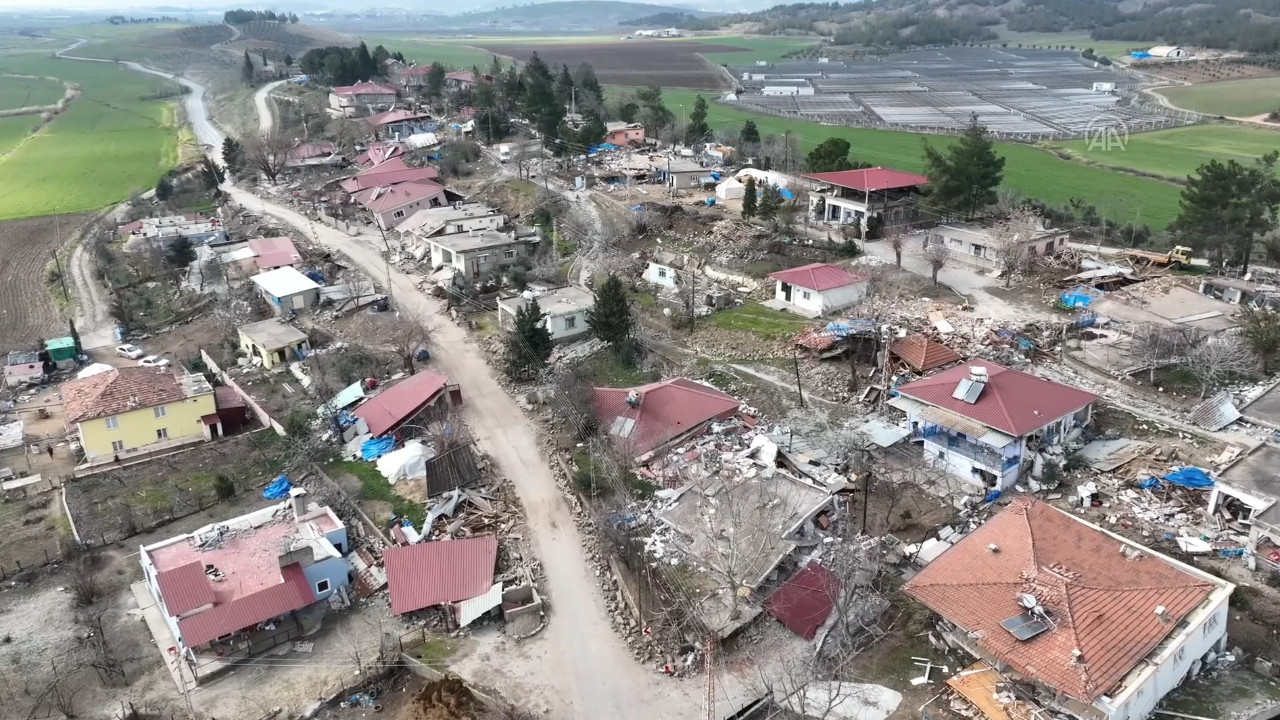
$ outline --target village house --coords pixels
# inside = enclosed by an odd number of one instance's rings
[[[415,92],[424,90],[428,84],[428,78],[431,68],[430,64],[417,65],[399,70],[395,75],[395,79],[401,86],[405,90],[409,92]]]
[[[937,226],[930,229],[924,243],[926,247],[937,244],[946,246],[951,252],[950,257],[960,262],[984,269],[996,269],[1002,267],[1003,262],[997,253],[1000,241],[992,236],[989,228],[977,223],[964,222]],[[1042,255],[1053,255],[1066,247],[1071,233],[1065,229],[1041,229],[1027,237],[1017,239],[1025,248],[1025,256]]]
[[[639,123],[629,123],[620,121],[606,122],[606,135],[603,142],[621,147],[631,147],[643,145],[646,137],[646,131],[644,125]]]
[[[61,386],[67,423],[74,428],[88,464],[171,448],[210,439],[221,434],[213,388],[203,376],[195,374],[175,374],[173,369],[133,366],[119,368],[87,377],[70,380]]]
[[[291,238],[287,237],[273,237],[271,238],[253,238],[248,241],[247,247],[253,254],[254,263],[259,270],[265,271],[283,267],[296,267],[302,259]]]
[[[405,143],[386,141],[369,143],[366,150],[353,157],[353,163],[362,170],[368,170],[385,162],[397,158],[403,158],[406,151]],[[436,174],[429,177],[416,177],[411,179],[436,179]],[[364,188],[356,187],[357,191]]]
[[[355,85],[334,87],[329,96],[329,105],[332,111],[347,117],[357,117],[388,109],[397,101],[398,93],[394,87],[382,83],[370,82],[362,82]]]
[[[643,276],[643,280],[667,289],[677,288],[679,281],[678,269],[672,264],[674,260],[659,256],[648,261]]]
[[[238,329],[239,343],[240,347],[250,359],[260,361],[263,367],[267,369],[296,360],[303,360],[310,349],[308,336],[300,330],[277,319],[273,318],[244,325]]]
[[[457,202],[451,205],[433,208],[425,208],[414,213],[395,227],[401,234],[402,246],[420,249],[423,254],[430,249],[425,239],[435,236],[459,234],[477,231],[498,231],[506,225],[507,218],[499,211],[481,203],[467,202]]]
[[[456,604],[455,610],[461,612],[470,600],[491,595],[494,601],[484,611],[501,605],[503,583],[494,579],[498,548],[498,538],[490,535],[442,541],[432,541],[389,547],[383,553],[392,615],[401,615],[444,604]],[[457,617],[460,627],[468,624],[460,613]]]
[[[1247,528],[1249,549],[1260,570],[1280,572],[1280,447],[1267,441],[1216,476],[1207,506],[1208,516],[1236,522]]]
[[[321,286],[313,280],[292,267],[285,266],[256,275],[251,278],[262,296],[278,314],[308,309],[319,303]]]
[[[40,353],[36,351],[10,351],[7,356],[4,371],[5,386],[13,388],[28,384],[39,384],[44,378],[44,364],[40,357]]]
[[[201,245],[226,241],[226,234],[220,219],[206,217],[200,214],[189,214],[141,219],[118,227],[118,232],[125,238],[125,250],[137,251],[148,248],[152,243],[147,241],[165,243],[179,236],[187,238],[195,245]]]
[[[650,169],[650,174],[657,177],[666,187],[678,190],[686,190],[697,189],[712,181],[709,170],[692,161],[681,159],[672,159],[656,156],[649,159]]]
[[[170,667],[181,687],[201,681],[239,662],[315,631],[334,596],[346,597],[350,569],[343,555],[351,550],[347,530],[341,519],[327,506],[304,507],[305,489],[293,488],[287,501],[140,548],[139,558],[144,579],[132,588],[159,648],[171,664],[176,660],[181,667]]]
[[[864,234],[875,224],[888,228],[911,223],[918,219],[917,202],[921,187],[929,182],[925,176],[879,167],[867,169],[809,174],[801,176],[814,181],[815,190],[809,194],[809,214],[815,221],[842,224],[858,224]]]
[[[380,187],[387,187],[407,182],[435,182],[439,176],[437,169],[431,166],[409,167],[403,157],[396,156],[367,168],[354,175],[339,182],[339,187],[344,191],[351,194]]]
[[[682,377],[677,377],[631,388],[611,388],[597,387],[592,389],[592,404],[601,428],[612,441],[625,449],[628,455],[642,462],[661,450],[702,434],[715,422],[726,420],[738,415],[741,404],[738,400],[710,386]]]
[[[474,88],[477,83],[476,75],[471,70],[462,70],[446,73],[444,80],[444,87],[451,89],[467,89]],[[493,76],[488,74],[481,74],[482,81],[488,83],[493,81]]]
[[[904,592],[939,615],[938,632],[944,643],[980,660],[970,670],[994,669],[1004,682],[1018,682],[1031,689],[1030,702],[1084,720],[1131,720],[1148,717],[1164,696],[1227,650],[1228,603],[1234,585],[1036,500],[1022,496],[932,561],[903,586]]]
[[[445,188],[437,183],[427,180],[418,180],[396,184],[388,187],[378,187],[361,191],[353,195],[353,199],[372,214],[377,225],[384,230],[389,230],[394,228],[411,214],[421,209],[444,206],[448,203]]]
[[[404,109],[394,109],[371,116],[368,121],[379,139],[403,140],[420,133],[435,133],[439,125],[430,114]]]
[[[370,433],[375,437],[381,437],[393,432],[405,424],[434,409],[440,410],[462,402],[460,390],[456,384],[451,384],[446,376],[430,370],[420,370],[413,375],[393,385],[384,388],[375,395],[367,398],[353,410],[353,414],[367,423]]]
[[[498,300],[499,326],[507,330],[513,327],[517,311],[536,299],[553,342],[568,342],[581,338],[590,331],[587,322],[587,312],[594,307],[595,297],[589,290],[568,286],[539,293],[527,290],[517,297]]]
[[[326,141],[311,143],[301,143],[296,145],[288,151],[286,156],[285,167],[290,168],[342,165],[346,163],[346,158],[340,154],[335,143]]]
[[[434,236],[425,239],[431,246],[431,264],[433,268],[449,267],[468,280],[475,280],[516,264],[522,260],[532,257],[540,240],[537,230],[521,234],[519,230],[505,232],[486,230],[477,230],[464,233]]]
[[[982,360],[971,359],[965,364],[895,388],[897,393],[887,404],[905,412],[913,438],[922,442],[924,458],[946,468],[951,475],[981,490],[1008,489],[1018,480],[1024,463],[1032,463],[1040,448],[1062,444],[1069,435],[1088,424],[1097,395]]]
[[[868,293],[870,280],[868,276],[825,263],[814,263],[773,273],[767,276],[776,282],[775,299],[763,303],[769,307],[809,317],[818,317],[824,314],[854,305],[862,301]]]

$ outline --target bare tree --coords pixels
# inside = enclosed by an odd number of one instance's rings
[[[1001,263],[1005,277],[1005,288],[1012,287],[1013,275],[1023,269],[1028,260],[1030,243],[1035,236],[1044,226],[1042,217],[1030,208],[1015,208],[992,226],[989,233],[992,239],[992,252]]]
[[[938,276],[940,271],[949,263],[952,258],[952,254],[950,249],[940,241],[931,243],[924,248],[921,254],[922,257],[929,266],[931,273],[931,278],[934,285],[938,285]]]
[[[1200,397],[1204,398],[1210,390],[1219,388],[1226,383],[1244,377],[1255,375],[1259,368],[1257,359],[1245,340],[1235,333],[1206,336],[1189,347],[1179,364],[1195,377],[1200,386]]]
[[[1147,370],[1149,383],[1154,384],[1156,371],[1167,366],[1177,364],[1184,358],[1191,347],[1202,339],[1200,332],[1194,328],[1182,325],[1170,326],[1153,323],[1145,323],[1134,328],[1129,345],[1130,352],[1134,365],[1128,369],[1130,373]]]
[[[276,130],[266,133],[257,133],[246,138],[242,142],[244,155],[248,164],[258,170],[274,184],[283,170],[293,145],[293,141]]]
[[[902,268],[902,257],[906,241],[906,235],[899,230],[895,229],[889,231],[886,239],[894,254],[896,266],[900,269]]]
[[[426,348],[431,336],[430,331],[425,324],[417,318],[405,314],[397,313],[397,321],[393,327],[394,331],[390,338],[392,346],[397,354],[401,358],[405,371],[411,375],[416,373],[415,356],[419,351]]]
[[[78,556],[72,563],[72,575],[70,586],[77,605],[84,607],[92,605],[101,595],[102,589],[100,580],[101,570],[100,558],[96,553],[87,552]]]

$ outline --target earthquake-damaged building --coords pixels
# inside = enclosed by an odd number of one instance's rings
[[[723,421],[738,415],[741,404],[738,400],[712,387],[686,378],[678,377],[631,388],[593,388],[592,401],[600,426],[610,440],[624,449],[628,456],[643,461],[661,450],[702,434],[716,421]]]

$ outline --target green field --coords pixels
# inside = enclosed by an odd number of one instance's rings
[[[1005,185],[1054,206],[1066,206],[1071,199],[1080,198],[1096,206],[1099,212],[1120,223],[1138,219],[1160,230],[1173,220],[1178,211],[1179,187],[1170,183],[1129,175],[1060,158],[1047,150],[1014,143],[997,143],[998,152],[1006,158]],[[713,129],[738,129],[746,119],[754,119],[762,134],[788,132],[800,138],[803,152],[833,135],[851,142],[853,156],[862,161],[914,172],[923,171],[922,144],[924,138],[939,145],[949,144],[953,139],[946,136],[923,136],[906,132],[834,126],[758,114],[710,102],[707,121]],[[692,107],[696,91],[667,89],[662,92],[667,104],[679,115],[678,106]],[[715,94],[701,93],[711,101]]]
[[[83,38],[89,41],[70,54],[88,58],[141,61],[173,53],[178,49],[172,44],[150,44],[150,39],[165,33],[183,28],[186,24],[156,24],[116,25],[103,23],[60,28],[57,33],[62,38]],[[58,47],[65,47],[66,42]]]
[[[80,85],[83,94],[41,132],[0,160],[0,219],[9,219],[98,209],[127,198],[132,192],[152,187],[160,176],[177,161],[177,139],[175,110],[172,100],[144,99],[168,84],[112,65],[53,59],[43,53],[33,54],[0,55],[0,72],[51,76]],[[0,119],[0,148],[11,148],[23,139],[34,123],[31,116]]]
[[[1134,135],[1129,138],[1123,149],[1088,149],[1088,141],[1080,140],[1053,144],[1094,163],[1115,167],[1131,169],[1181,180],[1193,173],[1200,166],[1214,159],[1224,162],[1233,159],[1246,164],[1266,153],[1280,147],[1280,131],[1266,129],[1225,125],[1199,125],[1195,126]]]
[[[1176,106],[1197,112],[1234,117],[1252,117],[1280,109],[1280,77],[1273,77],[1204,83],[1188,86],[1164,88],[1157,91]]]
[[[41,77],[16,77],[0,76],[0,111],[32,106],[44,106],[56,104],[64,95],[64,88],[59,82]]]
[[[1040,33],[1026,32],[1010,32],[1002,26],[997,29],[1003,42],[1008,42],[1011,48],[1021,43],[1024,47],[1053,47],[1064,46],[1078,50],[1093,48],[1097,53],[1114,59],[1127,56],[1134,50],[1144,50],[1155,44],[1132,41],[1104,41],[1091,39],[1087,32]]]
[[[36,116],[21,115],[17,116],[0,117],[0,159],[4,156],[9,150],[18,145],[30,132],[40,119]]]
[[[493,55],[470,44],[478,41],[474,39],[459,40],[408,36],[360,36],[362,40],[371,48],[381,44],[389,50],[402,52],[407,60],[416,64],[428,64],[432,62],[439,62],[446,67],[455,68],[468,68],[478,65],[482,70],[490,66]]]

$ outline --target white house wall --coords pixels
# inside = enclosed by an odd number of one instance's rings
[[[868,290],[868,282],[857,282],[849,285],[824,291],[820,294],[824,303],[823,312],[835,310],[850,306],[859,303],[866,297]]]
[[[791,284],[791,299],[787,300],[783,289],[784,283],[776,280],[775,298],[779,301],[788,303],[816,315],[822,314],[824,306],[823,293]]]
[[[663,265],[658,263],[650,262],[645,273],[645,280],[651,283],[668,288],[675,288],[677,285],[677,277],[676,270],[669,266]]]

